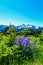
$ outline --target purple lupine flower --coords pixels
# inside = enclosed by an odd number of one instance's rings
[[[24,39],[24,36],[19,36],[16,43],[18,45],[20,45]]]
[[[22,43],[23,45],[23,49],[26,49],[30,47],[29,40],[28,42],[28,37],[25,37],[25,38]]]
[[[28,37],[25,37],[23,41],[22,42],[23,46],[24,44],[27,45],[28,43]]]
[[[21,45],[25,51],[28,50],[28,49],[30,46],[28,37],[20,36],[19,36],[16,43],[17,45]]]

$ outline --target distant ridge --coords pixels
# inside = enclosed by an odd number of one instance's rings
[[[5,28],[5,26],[4,25],[0,25],[0,30],[4,30]]]
[[[39,26],[38,27],[34,25],[26,24],[28,25],[23,24],[21,25],[16,26],[14,25],[9,25],[10,26],[15,26],[16,28],[16,30],[20,30],[25,28],[25,27],[32,30],[37,29],[43,30],[43,27]],[[0,30],[4,30],[8,25],[1,25],[0,26]]]

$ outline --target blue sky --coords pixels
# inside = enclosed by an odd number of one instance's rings
[[[15,25],[22,24],[30,24],[39,26],[43,26],[43,0],[0,0],[0,24],[3,24],[8,25],[10,23]]]

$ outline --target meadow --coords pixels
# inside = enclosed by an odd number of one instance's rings
[[[21,30],[17,30],[16,31],[15,26],[10,26],[6,28],[4,29],[6,30],[2,31],[0,29],[0,65],[43,65],[43,30],[35,29],[37,30],[31,30],[27,28],[25,28]]]

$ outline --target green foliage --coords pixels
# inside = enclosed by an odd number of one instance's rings
[[[27,36],[32,32],[26,28],[24,28],[24,29],[17,32],[18,36],[19,35]]]
[[[4,31],[0,31],[0,65],[40,65],[38,64],[43,65],[43,29],[42,31],[40,30],[29,30],[26,28],[22,29],[24,30],[17,31],[15,30],[15,26],[11,26],[7,27]],[[30,46],[30,48],[28,52],[26,52],[19,46],[15,44],[15,39],[19,36],[17,35],[29,36],[30,40],[29,38]],[[36,46],[32,46],[32,43],[33,41],[36,42]],[[42,46],[41,44],[42,42]]]
[[[43,29],[40,36],[40,40],[43,41]]]

